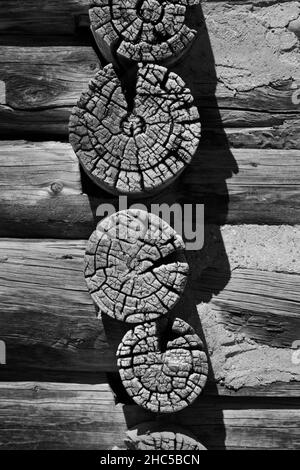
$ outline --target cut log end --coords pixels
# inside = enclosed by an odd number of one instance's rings
[[[175,319],[173,323],[169,322],[164,319],[157,323],[150,323],[138,326],[126,333],[117,351],[118,366],[123,384],[129,395],[137,404],[150,411],[160,413],[170,413],[178,411],[191,404],[201,392],[206,382],[208,370],[207,358],[201,340],[187,323],[180,319]]]
[[[93,299],[101,312],[121,321],[136,323],[152,321],[167,313],[176,304],[184,290],[187,278],[188,268],[184,253],[184,244],[181,238],[168,224],[158,217],[144,211],[133,209],[116,213],[100,222],[88,243],[85,260],[85,275],[88,287]]]
[[[170,65],[180,58],[195,38],[196,31],[186,26],[186,11],[189,6],[200,3],[200,0],[182,0],[176,1],[145,0],[130,2],[125,2],[121,0],[98,0],[93,2],[90,15],[92,30],[99,48],[108,61],[113,60],[113,50],[120,56],[130,60],[146,62],[157,62]]]
[[[163,67],[150,64],[144,66],[139,64],[133,110],[130,110],[122,90],[120,81],[111,65],[106,66],[89,85],[89,91],[82,96],[72,115],[70,122],[70,141],[84,168],[89,175],[100,187],[114,194],[145,195],[162,189],[174,180],[191,160],[198,147],[201,127],[197,109],[193,104],[193,98],[180,77]]]
[[[149,422],[147,423],[143,423],[128,431],[124,440],[126,447],[130,450],[165,450],[170,451],[177,450],[198,451],[207,449],[188,431],[177,425],[166,425],[155,422]]]

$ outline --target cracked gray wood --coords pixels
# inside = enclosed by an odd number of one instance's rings
[[[267,396],[300,396],[299,366],[291,362],[291,344],[300,338],[300,320],[294,309],[299,304],[300,278],[299,243],[294,242],[300,237],[300,227],[286,227],[246,226],[225,226],[222,230],[222,236],[233,274],[228,286],[208,303],[204,302],[198,307],[214,373],[204,390],[204,394]],[[106,337],[102,322],[96,318],[93,302],[87,290],[82,270],[82,263],[87,241],[69,240],[14,240],[0,239],[0,321],[1,339],[6,342],[9,365],[1,371],[1,377],[10,376],[6,380],[41,380],[41,374],[47,381],[82,380],[86,383],[98,382],[99,371],[117,371],[115,355]],[[201,290],[206,290],[206,269],[211,266],[210,277],[215,273],[210,285],[217,286],[222,275],[220,263],[224,251],[222,239],[206,235],[207,244],[199,254],[187,253],[190,266],[193,292],[187,292],[187,297],[192,297]],[[184,309],[185,299],[174,308],[186,318],[190,314],[191,308]],[[120,322],[125,334],[128,325]],[[276,259],[271,255],[277,253]]]
[[[168,425],[154,421],[150,422],[142,423],[126,432],[126,437],[124,440],[126,447],[130,450],[165,450],[169,451],[176,450],[181,451],[179,450],[193,451],[206,450],[204,446],[199,442],[197,440],[195,436],[186,429],[175,424],[173,425]]]
[[[163,318],[161,322],[154,322],[136,326],[133,330],[129,330],[125,335],[117,351],[117,363],[123,384],[129,395],[137,404],[150,411],[160,413],[172,413],[183,409],[195,401],[201,392],[207,380],[208,366],[206,354],[203,350],[203,344],[191,326],[181,319],[176,318],[172,321]]]
[[[195,14],[191,19],[199,32],[189,52],[173,71],[177,73],[188,83],[196,103],[204,112],[203,121],[213,132],[220,127],[219,114],[228,131],[227,135],[231,145],[243,147],[278,148],[300,148],[299,115],[299,43],[300,27],[295,27],[295,23],[299,22],[300,10],[297,2],[288,1],[282,2],[246,2],[205,2],[202,6],[205,23],[200,24]],[[59,46],[54,33],[72,34],[83,17],[87,28],[89,0],[48,0],[27,0],[25,5],[10,0],[9,7],[0,4],[0,26],[5,34],[11,34],[7,39],[9,46],[0,46],[0,62],[1,76],[6,88],[6,99],[0,106],[0,133],[5,136],[9,133],[14,136],[27,134],[29,140],[31,132],[49,137],[68,136],[67,124],[72,107],[99,66],[97,56],[92,47],[83,47],[82,36],[86,37],[88,33],[75,36],[81,47]],[[34,47],[24,47],[25,36],[19,36],[22,30],[29,35],[37,34],[39,38],[31,37]],[[213,144],[217,141],[213,133],[210,139]],[[11,47],[11,38],[18,47]],[[52,38],[47,38],[46,34],[53,34]],[[57,12],[52,22],[53,12]],[[7,14],[8,7],[12,13]]]
[[[104,189],[115,194],[145,195],[163,188],[174,180],[191,160],[199,144],[201,126],[197,109],[193,104],[193,98],[180,77],[163,67],[151,64],[144,66],[140,64],[138,68],[136,94],[132,111],[123,93],[120,81],[112,65],[108,65],[96,75],[89,85],[89,91],[82,95],[70,118],[70,141],[85,170],[95,183]]]
[[[182,294],[186,284],[188,268],[184,253],[184,244],[181,238],[168,224],[158,217],[144,211],[132,209],[127,211],[121,211],[106,218],[98,224],[97,228],[90,237],[87,247],[85,258],[85,276],[90,294],[100,311],[116,319],[131,323],[145,322],[154,320],[167,313],[177,302]]]
[[[114,62],[116,53],[123,58],[145,62],[172,63],[179,59],[195,38],[196,31],[185,24],[187,7],[199,4],[200,0],[180,0],[176,2],[157,0],[136,0],[129,2],[122,0],[93,0],[90,12],[91,27],[96,41],[101,52],[109,62]]]
[[[0,382],[0,448],[12,450],[21,449],[69,449],[106,450],[113,446],[124,447],[124,436],[128,427],[132,428],[143,422],[156,420],[156,416],[135,405],[116,406],[111,391],[104,378],[97,374],[97,385],[92,385],[88,382],[79,383],[19,382]],[[300,448],[300,413],[299,402],[285,398],[281,399],[277,396],[271,397],[229,399],[224,397],[203,397],[190,407],[175,415],[165,415],[166,424],[174,424],[174,428],[179,425],[189,429],[208,449],[265,449]]]
[[[118,211],[119,201],[100,189],[97,197],[85,194],[82,188],[78,160],[69,144],[57,142],[42,142],[7,141],[0,144],[0,208],[1,216],[0,233],[1,237],[58,238],[87,239],[95,228],[100,216],[95,210],[100,204],[111,203]],[[175,189],[167,188],[164,193],[150,198],[146,202],[150,211],[152,203],[160,204],[189,203],[202,202],[205,206],[206,216],[216,222],[224,201],[229,199],[227,223],[296,224],[300,222],[300,152],[295,150],[247,149],[236,149],[231,152],[239,167],[239,173],[231,178],[225,150],[202,149],[195,156],[191,164],[181,176],[180,187]],[[225,184],[220,185],[224,174],[229,176]],[[58,189],[62,186],[62,191],[53,192],[53,188]]]

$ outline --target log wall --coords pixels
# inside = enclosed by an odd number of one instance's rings
[[[200,32],[189,54],[173,68],[190,86],[201,115],[203,134],[199,149],[191,165],[174,185],[146,203],[205,203],[205,242],[203,250],[188,253],[191,274],[186,294],[173,313],[188,319],[203,339],[210,358],[209,381],[202,397],[190,408],[176,416],[176,421],[190,428],[208,448],[299,448],[300,369],[293,359],[293,342],[300,340],[300,270],[299,261],[300,221],[299,198],[300,176],[300,55],[300,3],[296,1],[254,0],[250,1],[204,1],[191,22]],[[115,379],[115,348],[124,332],[106,319],[99,319],[86,289],[82,272],[83,254],[87,240],[98,221],[97,208],[101,203],[113,203],[117,208],[117,200],[94,186],[80,170],[77,159],[68,142],[68,120],[72,108],[92,77],[105,62],[97,53],[89,28],[87,0],[7,0],[0,3],[0,336],[7,346],[7,365],[0,365],[0,448],[106,449],[115,444],[121,446],[126,428],[152,417],[129,401],[117,407],[107,377]]]

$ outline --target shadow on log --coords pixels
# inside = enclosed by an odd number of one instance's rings
[[[188,283],[185,293],[170,315],[182,318],[192,326],[203,342],[208,357],[209,375],[214,383],[213,371],[209,359],[209,353],[197,311],[197,304],[208,301],[223,290],[229,281],[231,276],[230,266],[223,241],[220,226],[226,223],[228,210],[229,199],[226,180],[238,172],[238,166],[230,150],[218,108],[215,95],[217,83],[217,79],[214,58],[201,6],[197,7],[197,15],[193,16],[191,27],[198,30],[198,34],[188,56],[179,63],[171,70],[178,74],[185,82],[193,94],[193,86],[194,82],[201,83],[202,97],[198,108],[202,127],[202,135],[200,144],[194,159],[202,159],[202,150],[208,146],[213,147],[215,143],[222,148],[222,152],[218,153],[221,162],[215,162],[215,170],[219,176],[218,181],[213,184],[218,186],[217,196],[214,187],[211,188],[211,198],[205,198],[206,203],[205,210],[208,214],[218,213],[218,223],[213,230],[205,230],[206,236],[203,249],[198,252],[188,252],[188,258],[192,267],[194,258],[200,255],[200,259],[205,259],[205,251],[213,239],[222,249],[218,251],[218,256],[222,251],[222,264],[219,268],[220,272],[219,282],[210,284],[206,277],[205,262],[203,271],[199,280],[199,266],[197,270],[199,284],[203,280],[206,285],[205,295],[194,298],[193,293]],[[116,395],[116,402],[131,403],[118,375],[113,373],[107,375],[111,386]],[[225,438],[225,429],[223,423],[222,410],[217,407],[213,410],[212,420],[219,422],[218,441],[215,445],[220,449],[224,448]],[[174,200],[169,196],[169,205],[178,201],[178,196],[184,189],[181,176],[173,186],[171,192],[174,196]],[[104,326],[110,343],[110,332],[117,327],[117,322],[112,326],[112,320],[103,317]],[[214,142],[210,128],[211,121],[217,122],[219,127],[218,141]],[[190,202],[194,208],[196,204],[202,204],[204,200],[200,192],[195,200],[194,193],[188,202],[186,197],[184,203]],[[199,185],[209,187],[209,179],[206,173],[199,176]],[[119,338],[120,342],[126,329],[121,326]],[[112,347],[115,353],[118,346],[115,336]],[[180,422],[180,413],[174,413],[175,422]],[[185,67],[184,61],[189,61],[193,66]],[[209,225],[210,219],[205,217],[205,226]],[[191,281],[196,273],[191,269]],[[161,193],[161,203],[164,202],[164,193]],[[188,409],[193,413],[193,403]],[[197,220],[190,220],[190,224],[197,223]],[[213,385],[215,394],[217,394],[217,387]],[[159,417],[163,422],[169,418]],[[183,214],[185,208],[182,203]],[[201,442],[206,445],[202,438]]]

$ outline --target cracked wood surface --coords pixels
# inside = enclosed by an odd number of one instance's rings
[[[1,172],[0,177],[0,204],[1,214],[0,235],[8,237],[51,238],[88,238],[101,218],[96,208],[101,204],[112,203],[118,211],[119,202],[97,188],[93,192],[88,185],[89,195],[83,192],[77,158],[70,145],[56,142],[34,143],[18,141],[1,142],[0,149]],[[300,151],[239,149],[234,150],[229,154],[224,150],[214,151],[200,148],[191,164],[175,184],[157,196],[148,199],[146,204],[151,211],[151,204],[174,203],[205,203],[205,213],[208,220],[224,223],[246,223],[295,224],[300,223],[299,200],[300,175],[299,166]],[[232,176],[233,161],[240,171]]]
[[[180,0],[175,3],[171,1],[147,0],[135,0],[130,3],[120,0],[93,0],[89,12],[93,34],[100,50],[108,62],[114,62],[116,53],[119,59],[124,58],[136,61],[149,62],[170,63],[179,59],[196,36],[196,31],[188,27],[186,23],[186,9],[200,3],[200,0]]]
[[[188,267],[184,253],[184,244],[181,237],[165,222],[155,215],[139,210],[131,210],[118,212],[104,219],[97,227],[89,239],[85,255],[85,267],[84,274],[90,294],[98,308],[100,313],[104,313],[115,319],[131,323],[138,323],[155,320],[168,313],[178,301],[184,290],[187,281]]]
[[[37,382],[1,383],[0,390],[0,449],[84,449],[107,450],[114,446],[123,447],[127,429],[137,427],[145,421],[153,421],[156,416],[136,405],[116,406],[109,387],[100,381],[106,380],[98,376],[98,385]],[[271,398],[263,399],[234,400],[220,397],[211,399],[203,397],[192,405],[175,415],[166,415],[165,419],[160,419],[160,426],[184,427],[191,433],[208,449],[263,449],[300,448],[299,422],[300,416],[299,402],[288,399]]]
[[[64,0],[64,3],[59,0],[23,0],[21,3],[14,0],[5,0],[5,3],[0,3],[0,43],[8,36],[20,37],[22,42],[27,35],[47,36],[48,35],[56,37],[60,35],[69,36],[80,35],[80,30],[83,24],[86,28],[89,24],[88,17],[88,10],[92,6],[93,0]],[[233,11],[238,11],[241,6],[246,5],[254,7],[259,11],[261,7],[271,7],[277,4],[279,0],[230,0],[224,1],[202,0],[201,3],[206,13],[212,11],[221,4],[222,9]],[[281,0],[279,4],[285,4],[296,3],[289,0]]]
[[[206,450],[204,446],[200,443],[197,440],[189,431],[177,425],[165,425],[154,421],[140,424],[126,432],[126,436],[124,440],[126,446],[128,450],[186,450],[193,451]]]
[[[208,369],[207,358],[203,348],[203,344],[191,326],[181,319],[176,318],[173,322],[164,321],[157,323],[148,323],[136,326],[133,330],[129,330],[125,335],[117,351],[117,362],[122,382],[128,394],[137,404],[150,411],[157,413],[168,413],[177,412],[192,404],[202,391],[207,379]]]
[[[197,109],[193,104],[193,98],[180,77],[163,67],[151,64],[147,65],[138,64],[134,101],[131,105],[124,95],[120,80],[112,65],[108,65],[96,75],[89,85],[89,91],[82,95],[73,111],[70,121],[70,141],[85,170],[97,185],[114,194],[142,195],[144,197],[149,193],[160,190],[174,180],[191,160],[199,144],[201,126]]]
[[[204,390],[204,394],[276,395],[299,396],[299,366],[292,364],[292,342],[298,340],[300,331],[299,314],[295,310],[299,304],[299,227],[268,227],[250,226],[233,227],[227,226],[222,229],[222,237],[217,227],[211,227],[206,236],[207,241],[203,250],[198,253],[187,252],[191,275],[191,283],[173,312],[177,317],[181,317],[193,327],[204,343],[210,359],[209,381]],[[127,329],[114,320],[104,323],[97,319],[92,300],[86,288],[83,274],[83,257],[86,246],[84,241],[34,240],[2,240],[0,242],[0,319],[1,337],[7,344],[8,365],[1,370],[1,376],[16,380],[43,376],[45,380],[65,380],[69,377],[74,381],[97,381],[97,375],[101,370],[109,372],[116,370],[115,350]],[[208,293],[208,267],[211,281]],[[276,259],[269,254],[277,252]]]
[[[286,2],[278,4],[271,2],[234,4],[219,2],[203,3],[203,14],[206,21],[206,28],[202,24],[201,14],[192,16],[196,29],[200,29],[187,57],[172,69],[184,79],[202,110],[203,135],[212,142],[216,141],[215,130],[223,126],[228,129],[227,138],[230,144],[237,146],[299,148],[299,30],[299,2]],[[97,56],[90,47],[16,47],[2,46],[0,50],[1,77],[6,89],[6,102],[2,103],[0,115],[1,119],[0,130],[3,136],[13,132],[67,136],[67,124],[71,109],[99,66]],[[58,6],[58,11],[65,8]]]

